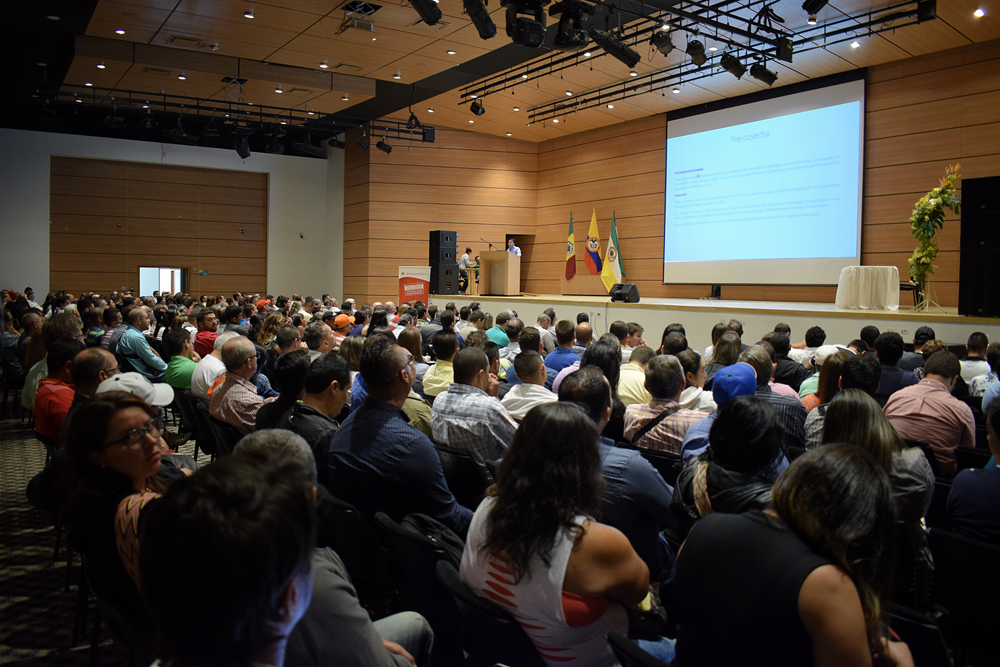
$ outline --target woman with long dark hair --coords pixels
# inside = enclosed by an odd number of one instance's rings
[[[715,344],[712,355],[706,366],[706,379],[704,387],[707,392],[711,390],[715,374],[721,369],[734,364],[738,362],[742,347],[740,336],[734,331],[727,331],[720,336]]]
[[[595,520],[605,490],[598,450],[598,432],[587,413],[574,404],[555,402],[536,407],[527,413],[500,465],[496,482],[474,515],[462,559],[460,576],[474,591],[514,614],[549,666],[571,660],[578,665],[617,665],[605,639],[609,631],[627,632],[628,622],[625,607],[641,603],[648,594],[649,570],[622,533]],[[671,640],[642,642],[645,648],[669,663],[674,654]]]
[[[691,532],[678,557],[675,581],[676,616],[679,626],[677,645],[678,662],[686,667],[726,665],[908,666],[914,664],[905,644],[884,640],[894,543],[895,510],[889,480],[881,465],[859,447],[838,444],[814,450],[798,458],[778,479],[772,491],[772,509],[737,515],[715,514],[702,518]]]

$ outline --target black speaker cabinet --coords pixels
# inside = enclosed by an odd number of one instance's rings
[[[995,195],[1000,187],[1000,176],[962,180],[962,209],[960,247],[959,302],[958,310],[961,315],[985,317],[1000,317],[1000,293],[990,287],[996,275],[991,266],[1000,253],[1000,240],[996,233],[1000,220],[1000,206]]]
[[[457,263],[431,265],[430,293],[438,295],[458,295],[460,292],[459,279],[460,275]]]
[[[634,283],[615,283],[609,293],[612,302],[619,301],[629,303],[638,303],[640,299],[637,287]]]
[[[455,246],[438,246],[431,244],[429,247],[429,265],[433,266],[436,264],[453,264],[457,263],[456,250]]]
[[[457,248],[457,234],[453,231],[436,230],[429,233],[429,242],[430,246]]]

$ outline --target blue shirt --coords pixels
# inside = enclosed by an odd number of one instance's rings
[[[1000,383],[993,383],[987,387],[983,395],[982,408],[984,414],[989,404],[1000,395]]]
[[[521,250],[516,245],[508,248],[507,251],[519,257],[521,257]]]
[[[580,360],[580,356],[570,348],[561,347],[557,347],[545,357],[544,364],[546,367],[558,372],[575,363]]]
[[[496,325],[485,332],[488,339],[496,343],[499,347],[503,348],[509,346],[510,342],[508,337],[504,329]]]
[[[121,355],[141,374],[150,379],[163,377],[167,367],[167,363],[153,352],[144,335],[139,330],[132,326],[128,326],[122,334],[117,346],[116,353]]]
[[[657,470],[638,451],[607,445],[608,439],[602,439],[599,450],[606,486],[602,507],[602,521],[620,530],[629,540],[632,546],[649,568],[651,580],[661,582],[671,580],[674,555],[669,545],[660,533],[662,528],[676,528],[677,524],[670,507],[673,491],[672,487],[665,482]]]
[[[955,531],[968,537],[1000,545],[1000,470],[994,468],[989,470],[969,469],[960,471],[954,479],[947,503],[948,514]]]
[[[436,449],[425,434],[408,424],[408,418],[402,410],[389,403],[368,398],[361,407],[346,418],[331,440],[328,459],[330,488],[337,497],[352,504],[365,516],[370,518],[380,510],[398,522],[409,513],[423,513],[437,519],[464,538],[472,518],[472,511],[458,504],[448,487]]]

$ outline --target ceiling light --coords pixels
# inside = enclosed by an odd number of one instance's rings
[[[369,147],[369,143],[367,139],[363,136],[358,142],[358,147],[363,150],[367,150]]]
[[[583,23],[589,16],[593,16],[595,9],[594,5],[578,0],[561,0],[549,9],[549,15],[554,18],[558,17],[558,30],[552,44],[555,48],[564,51],[574,51],[585,49],[590,41],[590,37]]]
[[[384,139],[377,142],[376,147],[381,151],[387,155],[391,154],[392,147],[385,142]]]
[[[686,53],[690,57],[693,64],[697,66],[703,66],[707,60],[707,56],[705,53],[705,45],[699,40],[694,39],[688,42],[686,49]]]
[[[524,73],[526,74],[522,74],[522,79],[526,79],[528,78],[528,74]]]
[[[346,92],[342,97],[342,101],[349,101],[349,96]]]
[[[371,41],[377,41],[377,37],[372,37]]]
[[[570,96],[570,98],[573,94],[574,93],[570,90],[566,90],[568,91],[565,91],[566,96]]]
[[[513,135],[512,134],[511,132],[507,132],[506,135],[507,136],[509,137]]]
[[[243,14],[245,18],[252,19],[254,18],[254,11],[252,7],[248,9]]]
[[[478,97],[478,95],[474,93],[473,93],[469,96],[473,99],[477,99]]]
[[[768,86],[771,87],[778,77],[777,73],[770,71],[763,64],[755,63],[750,68],[750,73],[752,77],[764,83]]]
[[[485,109],[481,103],[475,100],[470,106],[470,111],[477,116],[481,116],[485,113]]]
[[[858,41],[854,41],[851,43],[851,47],[855,49],[860,47],[860,43]]]
[[[717,47],[713,45],[708,48],[708,51],[713,53],[717,51],[718,49]]]
[[[307,111],[308,116],[309,115],[315,115],[315,111],[314,111],[310,109],[310,110]]]
[[[513,106],[513,111],[516,112],[520,111],[520,108],[516,106],[514,108]]]
[[[401,72],[397,71],[393,76],[393,79],[398,80],[402,79],[401,78]]]
[[[680,88],[676,87],[675,86],[672,90],[673,95],[674,94],[678,94],[681,92]]]
[[[90,82],[85,82],[84,85],[86,87],[91,87],[94,85]]]
[[[125,30],[121,29],[117,29],[116,28],[115,33],[119,35],[123,35],[125,34]]]
[[[673,50],[675,48],[670,35],[668,32],[657,31],[652,34],[651,42],[657,49],[660,53],[666,56],[670,54]]]
[[[553,119],[553,123],[559,123],[559,119],[558,118],[554,118],[556,119]]]
[[[808,25],[816,25],[817,23],[817,18],[815,14],[810,14],[808,17],[807,21]]]
[[[471,119],[467,122],[470,124],[473,124],[474,122],[475,121]]]
[[[484,40],[493,38],[496,34],[496,26],[490,17],[484,0],[463,0],[463,5],[466,13],[476,28],[480,38]],[[450,51],[449,54],[454,55],[454,51]]]
[[[583,53],[584,57],[588,57],[588,58],[592,56],[592,54],[590,51],[586,51]]]
[[[328,62],[327,60],[323,60],[319,65],[319,67],[323,69],[327,69],[329,67]]]
[[[739,59],[728,53],[724,53],[720,61],[720,66],[725,70],[730,73],[738,79],[739,79],[745,74],[747,69],[745,65],[741,63]]]
[[[634,69],[630,71],[629,74],[630,77],[634,77],[638,76],[638,74],[637,70]]]
[[[802,9],[808,13],[806,14],[816,14],[827,4],[828,0],[805,0],[802,5]]]
[[[981,8],[977,8],[973,13],[976,18],[980,18],[984,16],[985,14],[985,10]]]
[[[219,50],[219,46],[218,42],[214,42],[210,48],[210,50],[214,51],[218,51]]]
[[[178,76],[177,78],[180,80],[186,80],[186,73],[182,71]]]
[[[442,13],[438,5],[430,0],[410,0],[410,4],[416,11],[424,23],[428,25],[434,25],[440,21],[442,17]]]
[[[145,109],[149,109],[149,105],[147,101],[146,103],[142,105],[142,108]]]
[[[102,61],[95,66],[99,69],[105,69],[106,67],[105,63]]]
[[[668,31],[670,28],[670,24],[666,22],[665,22],[660,25],[659,30],[664,31]]]
[[[429,113],[434,113],[434,108],[428,108],[427,111]]]
[[[286,125],[287,123],[287,121],[283,119],[280,121],[280,125]]]
[[[456,55],[457,53],[457,51],[453,50],[448,50],[446,53],[449,55]]]
[[[631,48],[616,34],[612,32],[604,31],[591,27],[590,32],[591,38],[610,55],[629,67],[634,68],[641,59],[641,55]]]
[[[47,67],[47,63],[45,62],[36,62],[37,66],[42,67]]]
[[[75,100],[75,102],[80,103],[82,103],[82,99],[78,97]]]
[[[612,104],[608,104],[605,106],[609,109],[613,109],[614,107],[614,105]]]
[[[280,85],[276,87],[274,92],[279,94],[283,93],[283,90],[281,85]]]

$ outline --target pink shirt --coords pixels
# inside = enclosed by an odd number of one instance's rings
[[[769,385],[773,393],[788,396],[798,399],[800,394],[790,386],[782,383],[776,383],[772,377],[769,381]]]
[[[923,378],[918,384],[903,388],[892,394],[884,409],[886,415],[901,437],[928,443],[932,448],[943,473],[953,475],[956,471],[956,458],[955,449],[959,446],[975,446],[975,421],[970,407],[951,395],[947,387],[937,380]]]

